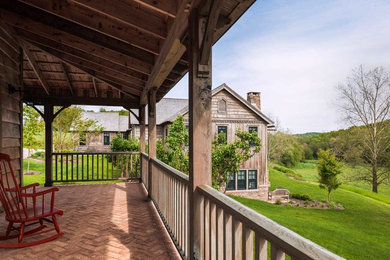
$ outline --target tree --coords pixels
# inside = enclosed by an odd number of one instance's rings
[[[220,133],[215,139],[212,144],[212,186],[218,190],[222,185],[227,183],[229,176],[229,174],[238,172],[241,164],[249,159],[259,152],[261,147],[261,141],[256,132],[249,133],[238,130],[236,133],[236,138],[233,142],[227,143],[226,140],[226,136],[224,133]],[[225,192],[226,190],[226,184],[225,186]]]
[[[351,124],[355,126],[364,125],[363,140],[363,146],[366,148],[367,152],[363,154],[365,160],[370,165],[369,170],[359,178],[372,184],[372,192],[378,192],[378,186],[390,178],[389,169],[382,163],[387,161],[383,159],[386,155],[386,151],[390,148],[390,137],[386,132],[386,125],[384,121],[389,118],[390,112],[390,75],[382,68],[375,68],[367,72],[361,66],[354,70],[352,76],[347,79],[347,83],[338,86],[340,94],[340,107],[345,119]]]
[[[287,167],[291,167],[295,166],[304,159],[304,149],[302,145],[298,142],[298,138],[295,136],[280,131],[273,134],[268,134],[268,147],[269,159],[273,161],[281,163]]]
[[[41,121],[40,115],[35,109],[29,106],[23,105],[23,146],[28,149],[28,156],[30,156],[32,149],[36,150],[38,148],[44,144],[38,137],[44,130],[44,124],[42,119]],[[30,160],[26,160],[28,161],[27,172],[30,168]]]
[[[165,141],[164,146],[161,141],[157,142],[157,158],[167,164],[184,173],[188,174],[189,170],[189,158],[188,151],[189,137],[188,130],[184,122],[184,117],[180,114],[175,120],[169,127],[168,131],[169,133]]]
[[[330,195],[331,191],[337,189],[341,184],[338,179],[338,176],[341,172],[341,165],[333,154],[331,154],[329,150],[320,150],[318,153],[318,180],[320,184],[320,188],[327,189],[328,195],[328,202],[330,202]]]
[[[55,150],[60,151],[67,149],[72,149],[76,146],[79,141],[78,138],[73,137],[75,132],[79,136],[85,136],[86,140],[88,139],[90,135],[99,133],[103,130],[96,120],[86,120],[82,118],[82,109],[76,106],[72,106],[63,110],[53,121],[53,142]],[[59,108],[55,107],[55,111],[58,111]]]

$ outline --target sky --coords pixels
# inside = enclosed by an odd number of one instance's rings
[[[220,40],[213,46],[213,89],[225,83],[246,99],[246,93],[252,91],[261,92],[261,106],[263,112],[279,122],[281,128],[292,133],[323,132],[347,127],[343,122],[337,110],[337,86],[343,83],[357,66],[362,65],[367,69],[381,65],[390,72],[390,1],[362,0],[329,0],[325,1],[311,0],[258,0]],[[166,96],[188,98],[188,79],[186,75]]]

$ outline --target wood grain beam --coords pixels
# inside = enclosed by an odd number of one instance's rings
[[[84,68],[80,70],[82,70],[86,68],[90,70],[95,72],[100,75],[106,75],[106,78],[111,78],[115,81],[122,82],[120,83],[131,88],[138,89],[143,89],[144,82],[138,79],[138,80],[109,68],[107,68],[101,65],[69,54],[35,43],[32,43],[33,45],[46,53],[56,57],[61,60],[75,65],[76,68]]]
[[[92,78],[94,91],[96,97],[98,97],[98,93],[97,86],[96,78]]]
[[[125,95],[133,98],[137,98],[137,100],[141,92],[142,91],[138,90],[126,85],[126,82],[122,82],[122,81],[111,76],[88,68],[86,68],[79,64],[72,61],[62,59],[62,61],[63,61],[69,65],[77,68],[92,77],[94,77],[116,89]],[[60,60],[61,60],[61,58],[54,55],[53,54],[42,49],[40,47],[44,48],[45,47],[33,45],[35,47],[46,53],[55,57]]]
[[[16,29],[17,34],[27,41],[57,50],[67,54],[71,56],[85,60],[106,68],[110,70],[113,70],[124,75],[134,78],[135,82],[139,84],[143,85],[146,79],[146,75],[143,74],[126,67],[90,54],[60,43],[51,40],[21,29]]]
[[[62,67],[63,71],[67,84],[72,96],[74,95],[74,90],[72,89],[74,89],[71,81],[66,67],[64,63],[62,62],[60,62],[60,66]]]
[[[41,85],[45,91],[47,95],[50,95],[49,88],[49,87],[40,69],[38,64],[35,59],[34,55],[30,50],[30,45],[27,43],[23,42],[22,45],[23,50],[27,58],[37,77]]]
[[[51,103],[55,106],[61,106],[69,104],[78,105],[94,105],[117,106],[125,106],[131,108],[138,108],[140,102],[136,99],[131,99],[125,96],[121,99],[117,98],[93,98],[89,97],[87,98],[83,97],[69,96],[56,96],[46,97],[31,95],[27,94],[23,99],[24,102],[30,102],[37,105],[41,105],[47,103]]]
[[[8,23],[15,27],[15,32],[20,36],[35,42],[38,42],[42,44],[49,41],[51,46],[61,46],[58,48],[70,48],[80,52],[86,53],[98,59],[110,62],[129,70],[129,72],[133,71],[136,73],[140,73],[144,75],[149,75],[151,71],[151,64],[139,60],[91,42],[85,40],[76,36],[72,35],[26,18],[10,13],[4,14],[2,15],[6,17]]]
[[[144,90],[141,97],[141,103],[146,104],[147,100],[147,96],[150,89],[155,88],[159,88],[165,79],[182,56],[185,52],[186,48],[181,42],[182,37],[188,25],[188,18],[190,5],[192,1],[182,1],[178,9],[177,15],[168,33],[167,39],[164,42],[163,46],[162,46],[160,55],[157,58],[155,64],[149,77]]]
[[[107,36],[99,32],[54,15],[20,2],[11,0],[0,1],[0,10],[1,20],[16,27],[31,27],[29,24],[31,21],[45,25],[49,28],[55,29],[57,30],[52,37],[59,32],[65,33],[83,39],[89,43],[93,43],[99,46],[98,49],[104,47],[146,63],[153,64],[155,55],[119,40]],[[60,40],[65,35],[59,35]],[[43,28],[38,31],[46,31]],[[34,23],[33,29],[36,25]],[[92,45],[91,48],[95,48]]]
[[[134,2],[136,2],[144,6],[152,9],[156,11],[169,16],[173,18],[175,18],[177,11],[178,1],[176,0],[134,0]]]
[[[119,21],[111,18],[110,17],[86,8],[84,6],[78,5],[68,0],[19,0],[22,2],[68,20],[75,22],[83,26],[102,33],[110,37],[115,38],[149,52],[158,55],[159,53],[159,47],[160,43],[158,38],[141,32],[135,28]]]
[[[208,62],[210,57],[211,52],[211,48],[214,42],[214,38],[213,40],[215,29],[216,31],[216,26],[221,8],[221,0],[213,0],[212,2],[211,0],[210,8],[207,20],[206,27],[202,43],[200,54],[200,65],[207,65]]]
[[[131,1],[111,0],[71,0],[71,1],[97,12],[104,14],[115,20],[119,20],[119,21],[129,25],[141,31],[159,38],[165,39],[167,34],[167,25],[163,15],[160,15],[151,9],[140,5]]]

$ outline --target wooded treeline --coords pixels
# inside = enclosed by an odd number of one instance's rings
[[[364,166],[367,171],[356,171],[355,175],[351,176],[351,180],[360,180],[372,183],[371,177],[367,172],[371,164],[369,147],[363,144],[366,142],[367,129],[365,126],[355,127],[323,133],[309,133],[296,135],[280,132],[269,134],[268,138],[269,154],[269,159],[273,162],[281,164],[288,167],[294,167],[300,162],[306,160],[318,159],[318,150],[330,150],[336,156],[338,160],[352,167],[359,166]],[[388,147],[379,157],[380,178],[378,181],[379,184],[386,183],[390,184],[390,147]],[[390,119],[381,123],[385,125],[384,129],[386,138],[390,138]]]

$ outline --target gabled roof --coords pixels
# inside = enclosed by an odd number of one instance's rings
[[[96,120],[98,125],[102,127],[103,127],[103,131],[112,132],[124,132],[128,130],[128,116],[122,116],[117,113],[105,112],[83,112],[82,117],[83,119],[90,120]]]
[[[170,118],[174,117],[174,120],[177,116],[179,111],[183,110],[184,108],[188,107],[188,99],[174,98],[162,98],[156,105],[156,124],[158,125],[162,124],[166,122],[171,122]],[[139,124],[139,123],[136,117],[132,114],[131,115],[131,123],[134,124]],[[145,111],[145,123],[148,124],[148,106],[146,106]],[[130,109],[137,115],[139,114],[138,109]]]
[[[259,109],[251,104],[228,86],[224,83],[218,87],[213,90],[212,91],[212,96],[216,96],[215,95],[223,90],[225,90],[238,100],[263,120],[270,126],[274,126],[274,122],[260,111]],[[178,115],[183,115],[187,113],[188,111],[188,106],[186,106],[186,107],[179,111],[174,115],[166,120],[169,122],[171,122],[175,120]]]

